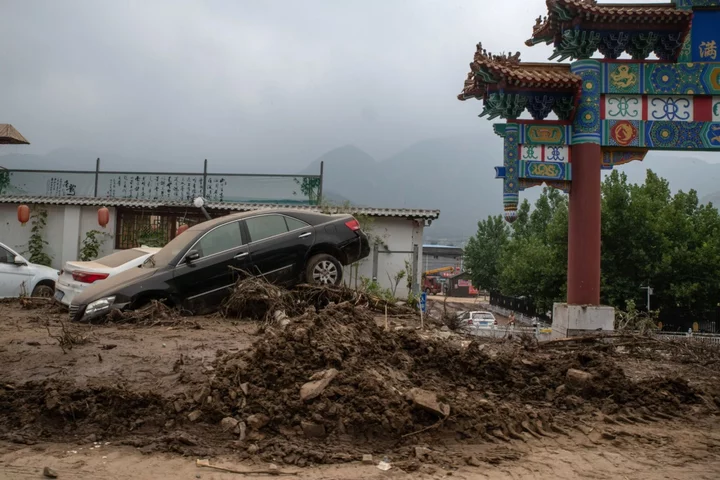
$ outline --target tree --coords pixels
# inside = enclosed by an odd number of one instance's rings
[[[650,285],[654,290],[652,309],[670,311],[678,308],[699,317],[715,309],[720,299],[720,212],[711,205],[700,205],[695,191],[672,193],[667,181],[648,170],[644,185],[629,184],[625,175],[615,170],[602,184],[602,254],[601,302],[622,309],[631,304],[646,305],[645,292],[639,287]],[[502,248],[490,241],[488,221],[479,223],[478,233],[470,242],[466,251],[466,262],[472,268],[473,278],[490,283],[506,295],[530,297],[538,308],[548,310],[554,301],[563,301],[566,295],[568,208],[567,197],[557,190],[545,189],[533,208],[525,201],[521,205],[509,239],[506,230]]]
[[[509,233],[508,228],[501,216],[490,216],[485,220],[478,222],[478,231],[475,236],[469,239],[464,251],[466,269],[470,272],[472,281],[475,286],[490,291],[497,291],[499,286],[500,256],[509,239]]]

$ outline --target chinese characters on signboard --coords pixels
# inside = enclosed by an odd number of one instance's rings
[[[693,12],[693,17],[691,37],[692,57],[692,62],[716,62],[720,60],[720,56],[718,56],[718,44],[720,44],[720,10],[697,10]]]
[[[124,174],[110,175],[101,173],[99,180],[98,196],[109,198],[123,198],[155,200],[188,201],[203,195],[203,177],[199,175],[161,175],[139,174]],[[208,178],[208,184],[205,196],[209,201],[223,201],[225,180],[221,178],[211,183]]]

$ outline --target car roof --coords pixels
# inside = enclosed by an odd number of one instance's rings
[[[263,209],[237,213],[211,219],[190,227],[187,231],[203,231],[233,220],[238,220],[255,216],[269,214],[280,214],[298,218],[305,219],[313,217],[318,219],[323,218],[331,219],[332,218],[338,218],[347,215],[328,215],[316,212],[308,211],[301,211],[290,209],[280,209]]]

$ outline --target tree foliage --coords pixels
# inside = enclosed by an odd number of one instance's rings
[[[602,275],[601,294],[603,303],[623,309],[629,302],[644,306],[646,292],[639,287],[649,285],[654,289],[653,310],[681,308],[699,314],[715,309],[720,299],[720,213],[711,205],[700,205],[695,191],[672,193],[667,181],[648,170],[644,185],[629,184],[625,174],[614,171],[602,184]],[[553,302],[564,301],[566,293],[568,209],[567,196],[556,190],[545,189],[532,210],[527,200],[520,205],[516,222],[509,228],[503,225],[500,217],[492,217],[479,223],[477,235],[470,240],[466,249],[466,263],[476,285],[489,290],[496,289],[507,295],[531,297],[538,308],[550,310]]]

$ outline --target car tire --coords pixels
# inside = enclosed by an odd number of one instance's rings
[[[306,283],[316,285],[338,285],[342,282],[343,270],[342,265],[334,256],[327,254],[319,254],[310,258],[306,265],[305,274],[305,279]]]
[[[37,285],[33,290],[31,297],[53,298],[55,292],[54,288],[48,285]]]

